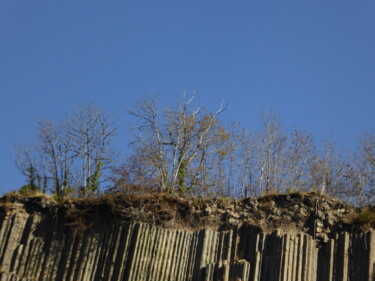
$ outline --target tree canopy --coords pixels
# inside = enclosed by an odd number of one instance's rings
[[[298,129],[289,132],[285,130],[277,113],[271,110],[262,110],[259,115],[259,130],[249,130],[236,123],[226,124],[219,118],[228,111],[225,102],[218,103],[216,111],[210,112],[196,104],[195,94],[189,97],[185,94],[172,106],[163,108],[156,97],[142,98],[136,106],[128,110],[129,118],[134,121],[129,128],[132,138],[129,142],[131,150],[122,162],[115,161],[114,152],[111,145],[117,129],[108,113],[93,104],[78,107],[63,119],[58,121],[44,119],[38,120],[35,141],[18,145],[16,164],[27,180],[24,190],[49,192],[59,197],[83,197],[96,196],[105,190],[124,192],[167,192],[187,196],[191,195],[245,197],[281,192],[306,191],[316,191],[360,205],[375,203],[375,135],[364,132],[358,142],[359,149],[354,151],[343,148],[328,135],[319,143],[310,132]]]

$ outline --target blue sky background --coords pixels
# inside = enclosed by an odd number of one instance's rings
[[[239,121],[245,127],[256,128],[259,110],[264,106],[277,109],[286,128],[296,127],[309,130],[319,139],[327,132],[332,132],[336,139],[351,148],[355,148],[357,136],[365,130],[375,132],[375,4],[374,0],[354,1],[251,1],[163,1],[59,1],[1,0],[0,5],[0,173],[1,179],[0,194],[19,187],[26,182],[14,165],[14,144],[34,135],[36,118],[60,119],[77,105],[93,102],[101,106],[118,118],[120,129],[115,148],[126,150],[128,141],[125,125],[127,118],[124,110],[132,106],[143,96],[159,94],[162,102],[168,104],[177,100],[185,90],[189,93],[198,91],[198,103],[213,111],[218,107],[222,99],[229,101],[228,110],[221,116],[226,121]]]

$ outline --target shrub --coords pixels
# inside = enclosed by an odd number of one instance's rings
[[[363,208],[358,211],[358,214],[355,220],[355,222],[356,222],[363,225],[364,224],[371,224],[375,222],[375,210],[373,209],[367,208]]]
[[[28,185],[23,185],[18,191],[19,194],[24,195],[34,195],[42,192],[40,190],[36,185],[32,184],[26,184]]]

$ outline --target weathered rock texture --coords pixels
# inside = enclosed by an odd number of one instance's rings
[[[80,232],[75,231],[56,214],[26,208],[23,203],[8,203],[0,214],[0,281],[37,280],[156,280],[236,280],[267,281],[280,280],[289,281],[293,280],[316,281],[354,281],[375,280],[374,272],[375,252],[375,232],[371,230],[366,232],[357,232],[337,231],[326,241],[314,239],[312,235],[296,230],[275,230],[268,233],[247,224],[239,224],[225,230],[202,229],[198,230],[182,230],[154,226],[149,223],[142,223],[113,219],[93,225],[88,229]]]

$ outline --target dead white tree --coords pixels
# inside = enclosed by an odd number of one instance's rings
[[[113,154],[110,145],[116,132],[116,128],[113,124],[111,117],[107,114],[101,108],[97,107],[91,103],[85,106],[78,106],[66,122],[67,132],[68,137],[71,141],[75,160],[75,167],[79,169],[73,175],[75,183],[79,188],[83,197],[95,192],[99,187],[99,181],[100,175],[103,169],[108,168],[112,160]]]
[[[226,109],[226,105],[222,103],[219,109],[214,113],[207,113],[200,107],[191,110],[191,105],[195,97],[187,98],[185,94],[177,105],[173,107],[165,109],[162,113],[158,110],[156,98],[142,99],[134,109],[128,111],[136,120],[136,124],[131,128],[135,138],[133,144],[135,153],[142,153],[142,157],[137,158],[144,160],[143,165],[156,172],[156,177],[162,191],[179,192],[184,193],[188,190],[192,189],[194,185],[200,185],[205,177],[201,175],[206,171],[207,158],[210,153],[215,140],[214,134],[215,128],[219,121],[216,117]]]

